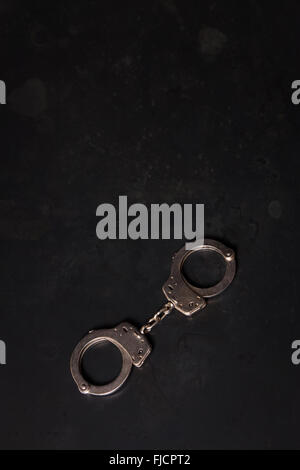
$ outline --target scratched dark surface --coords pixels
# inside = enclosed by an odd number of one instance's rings
[[[300,368],[291,364],[291,341],[300,338],[300,318],[298,302],[299,258],[298,192],[300,135],[299,130],[300,108],[291,103],[291,82],[299,77],[299,2],[239,2],[154,0],[150,2],[82,1],[7,1],[0,1],[0,78],[7,83],[7,105],[0,107],[1,151],[0,196],[0,310],[0,338],[7,343],[7,364],[0,366],[0,449],[134,449],[299,448],[300,399]],[[224,241],[238,252],[238,273],[231,287],[199,314],[189,320],[175,312],[152,335],[153,352],[141,370],[134,369],[123,390],[108,398],[88,398],[79,394],[69,372],[69,356],[76,342],[92,327],[112,326],[126,319],[140,326],[164,301],[160,286],[168,277],[171,254],[183,244],[178,241],[100,241],[95,237],[96,208],[102,201],[117,204],[118,195],[127,195],[130,203],[205,203],[205,235]],[[103,376],[110,376],[110,363],[116,368],[118,359],[107,352],[107,362],[102,358]]]

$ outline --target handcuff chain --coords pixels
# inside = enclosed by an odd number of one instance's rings
[[[168,315],[169,315],[174,308],[174,304],[172,302],[168,302],[159,310],[148,320],[146,324],[143,325],[140,329],[141,334],[145,334],[151,332],[152,329],[159,323]]]

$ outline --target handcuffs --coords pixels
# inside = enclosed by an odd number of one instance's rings
[[[197,246],[191,250],[187,250],[183,247],[173,255],[170,276],[161,288],[168,302],[139,329],[128,322],[123,322],[111,329],[90,330],[88,334],[79,341],[72,354],[70,364],[71,372],[80,392],[86,394],[101,396],[112,394],[122,386],[130,374],[132,366],[141,367],[151,352],[151,345],[146,336],[152,329],[174,309],[187,316],[192,315],[206,306],[206,299],[218,295],[228,287],[234,278],[236,267],[234,251],[216,240],[205,239],[202,245]],[[83,356],[88,349],[103,341],[108,341],[112,343],[119,349],[123,361],[120,373],[112,382],[102,385],[96,385],[91,383],[84,377],[81,366]],[[183,275],[183,264],[190,255],[201,250],[207,250],[219,253],[225,261],[225,272],[222,280],[212,287],[202,288],[193,286]]]

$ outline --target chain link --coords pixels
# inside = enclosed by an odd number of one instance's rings
[[[149,333],[155,326],[159,323],[168,315],[169,315],[174,308],[174,304],[171,302],[167,302],[164,306],[153,315],[147,322],[147,323],[140,328],[140,332],[143,334]]]

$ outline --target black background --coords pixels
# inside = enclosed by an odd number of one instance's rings
[[[7,85],[7,105],[0,107],[1,140],[0,207],[1,264],[0,271],[1,304],[0,337],[7,345],[7,365],[0,367],[0,447],[34,449],[132,449],[299,448],[300,398],[300,369],[291,364],[291,341],[300,338],[300,320],[298,308],[298,252],[299,224],[296,215],[298,186],[300,109],[291,102],[291,82],[299,78],[299,2],[215,1],[21,1],[0,1],[1,42],[0,77]],[[238,270],[232,286],[191,320],[175,312],[150,335],[154,350],[142,369],[135,369],[123,389],[107,399],[80,395],[69,373],[69,358],[74,345],[90,328],[112,326],[127,318],[139,326],[165,301],[160,288],[168,276],[171,256],[183,243],[175,240],[98,240],[95,235],[97,206],[105,201],[117,204],[119,195],[127,195],[130,203],[205,203],[205,235],[222,241],[237,250]]]

